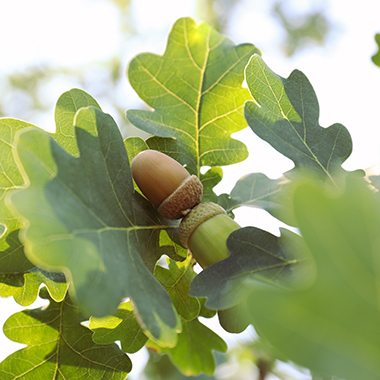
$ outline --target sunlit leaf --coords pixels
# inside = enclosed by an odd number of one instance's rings
[[[10,192],[18,189],[24,186],[24,180],[11,153],[14,148],[16,134],[20,131],[27,128],[33,127],[33,125],[16,119],[0,119],[0,223],[3,227],[2,233],[0,239],[0,273],[6,273],[23,272],[33,268],[35,265],[26,258],[23,247],[18,238],[19,229],[23,226],[19,217],[6,203],[6,198]]]
[[[249,299],[252,321],[259,332],[264,336],[289,359],[314,371],[350,380],[359,379],[374,380],[380,378],[380,310],[378,293],[379,275],[379,265],[378,254],[380,247],[380,205],[378,197],[369,190],[365,181],[359,177],[349,176],[344,192],[330,193],[313,183],[301,183],[296,189],[294,195],[294,209],[300,230],[314,258],[316,267],[316,277],[309,287],[288,291],[276,289],[272,287],[256,287]]]
[[[198,321],[198,318],[193,320],[183,323],[183,331],[179,334],[177,346],[170,348],[162,348],[150,342],[147,343],[147,347],[151,348],[160,353],[167,353],[172,361],[181,372],[187,376],[196,376],[202,373],[209,375],[213,374],[216,366],[213,351],[227,352],[227,346],[223,339],[218,336],[211,330]]]
[[[4,333],[11,340],[28,345],[27,347],[13,353],[0,364],[0,379],[5,380],[23,379],[27,380],[38,379],[50,380],[63,379],[98,378],[113,380],[124,380],[131,369],[131,363],[128,357],[120,350],[116,344],[100,345],[95,344],[91,338],[92,332],[80,324],[83,320],[78,308],[67,298],[61,303],[57,303],[51,300],[49,306],[37,309],[19,312],[11,316],[4,325]],[[43,291],[41,297],[48,298]]]
[[[176,262],[168,259],[169,270],[158,265],[155,270],[155,276],[164,286],[170,295],[174,304],[182,318],[186,320],[192,320],[199,316],[200,308],[200,303],[197,298],[189,296],[188,292],[190,287],[190,284],[196,274],[193,270],[193,266],[195,262],[190,255],[184,262]]]
[[[50,295],[55,302],[61,302],[65,297],[68,286],[65,277],[62,273],[47,272],[37,267],[23,273],[4,273],[0,274],[0,297],[6,297],[13,296],[15,301],[22,306],[29,306],[36,300],[42,283],[45,284]]]
[[[134,353],[140,350],[144,346],[148,339],[138,322],[133,312],[133,308],[131,302],[123,302],[119,307],[114,315],[103,318],[95,318],[93,316],[90,320],[89,326],[94,332],[93,339],[95,343],[102,344],[109,344],[120,340],[122,350],[127,353]]]
[[[205,22],[198,24],[190,18],[182,18],[175,23],[169,36],[166,50],[163,56],[148,53],[140,54],[130,62],[128,73],[130,83],[138,94],[154,111],[128,110],[127,117],[137,127],[155,136],[175,138],[182,156],[179,162],[186,165],[190,172],[199,176],[201,166],[219,166],[239,162],[247,157],[247,151],[244,144],[230,137],[231,133],[241,130],[247,125],[243,115],[243,104],[250,96],[248,90],[242,87],[244,68],[252,54],[259,52],[252,44],[235,45],[228,39],[218,33]]]
[[[75,133],[74,122],[75,114],[80,108],[85,107],[93,106],[100,109],[100,107],[94,98],[90,95],[83,91],[78,89],[73,89],[66,92],[61,95],[57,102],[55,110],[55,116],[56,130],[53,135],[56,141],[68,152],[73,155],[77,155],[79,154]],[[88,124],[86,125],[91,129],[87,132],[92,132],[91,130],[92,126]]]
[[[6,198],[9,193],[24,186],[24,181],[12,154],[12,151],[17,133],[21,130],[35,126],[20,120],[12,119],[0,119],[0,126],[0,221],[5,227],[0,239],[0,272],[5,273],[15,273],[23,275],[35,266],[26,258],[23,246],[19,240],[19,229],[22,228],[22,223],[18,215],[15,215],[11,208],[6,204]],[[99,107],[94,99],[83,91],[74,89],[63,94],[59,99],[57,103],[55,112],[56,128],[56,133],[52,134],[60,143],[65,149],[72,153],[77,153],[77,148],[74,133],[73,119],[76,112],[80,107],[91,105],[95,105]],[[7,279],[11,278],[8,274]]]
[[[160,229],[164,228],[152,213],[144,214],[144,209],[152,207],[134,191],[127,154],[120,132],[113,119],[95,107],[79,109],[74,120],[79,157],[74,157],[61,148],[49,134],[37,129],[30,129],[19,135],[16,157],[23,169],[25,177],[30,183],[28,187],[12,195],[11,200],[21,215],[28,220],[29,227],[24,231],[23,239],[28,255],[35,263],[52,270],[62,270],[73,284],[70,288],[85,312],[98,317],[113,313],[123,298],[128,296],[132,299],[144,329],[162,344],[175,344],[179,322],[168,294],[157,281],[144,263],[151,248],[156,248]]]

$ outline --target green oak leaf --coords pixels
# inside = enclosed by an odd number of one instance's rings
[[[14,159],[12,153],[14,147],[15,137],[19,131],[32,127],[38,128],[33,125],[17,119],[4,118],[0,120],[0,225],[4,224],[4,230],[1,235],[0,240],[0,273],[24,273],[36,266],[28,260],[25,255],[23,246],[18,237],[19,229],[22,228],[22,223],[19,217],[10,209],[6,203],[6,199],[9,193],[24,186],[24,180]],[[55,112],[56,128],[56,133],[52,134],[55,138],[68,151],[74,154],[77,150],[74,134],[74,130],[73,121],[75,113],[79,108],[89,105],[95,105],[99,107],[94,99],[83,91],[74,89],[63,94],[59,99],[57,103]]]
[[[128,153],[129,162],[131,163],[132,159],[139,153],[144,150],[149,149],[148,145],[146,143],[142,138],[138,137],[129,137],[124,140],[124,142],[126,149]]]
[[[158,354],[152,350],[148,350],[149,355],[147,363],[143,371],[144,379],[155,380],[198,380],[217,380],[216,376],[209,376],[202,374],[195,377],[191,376],[187,376],[180,372],[177,368],[171,361],[167,354]],[[223,364],[226,360],[226,355],[221,353],[221,354],[216,353],[216,359],[217,365]]]
[[[256,227],[245,227],[232,232],[227,241],[227,245],[231,253],[229,257],[206,268],[194,278],[191,284],[190,295],[201,297],[207,297],[206,306],[213,309],[226,309],[237,305],[247,297],[251,290],[248,284],[264,281],[282,287],[289,283],[293,273],[300,264],[304,262],[302,240],[299,236],[285,229],[281,229],[281,236],[278,237]]]
[[[23,273],[0,273],[0,297],[6,297],[13,296],[15,301],[22,306],[29,306],[36,300],[42,283],[45,284],[52,299],[57,302],[61,302],[65,297],[68,288],[68,284],[66,281],[65,276],[61,273],[48,272],[38,267],[36,267]]]
[[[97,317],[102,317],[113,313],[123,298],[129,296],[133,302],[142,324],[149,336],[163,344],[174,345],[180,323],[169,296],[144,263],[150,249],[156,248],[160,229],[168,227],[157,223],[150,214],[144,214],[144,210],[152,208],[140,195],[134,192],[127,153],[119,130],[113,119],[95,107],[80,108],[74,120],[79,157],[74,157],[63,149],[49,134],[37,129],[31,129],[19,134],[15,156],[30,186],[12,194],[11,200],[17,210],[28,222],[28,226],[23,232],[23,239],[28,255],[34,262],[47,269],[63,271],[72,284],[69,289],[83,308],[84,312]]]
[[[3,228],[0,238],[0,273],[8,273],[23,272],[32,269],[35,265],[26,258],[22,244],[19,240],[18,235],[19,231],[22,226],[22,223],[19,217],[6,203],[6,198],[9,193],[24,186],[24,180],[13,157],[12,152],[15,142],[15,137],[19,131],[32,127],[33,125],[20,120],[5,118],[0,120],[0,224]]]
[[[247,121],[253,132],[273,146],[276,150],[292,160],[295,164],[295,168],[290,171],[294,173],[303,169],[309,173],[313,171],[316,175],[335,183],[340,174],[345,172],[340,165],[350,156],[352,149],[352,143],[350,135],[346,128],[340,124],[335,124],[327,128],[319,126],[319,106],[317,98],[311,84],[303,73],[297,70],[293,71],[287,80],[272,72],[259,55],[253,55],[250,60],[245,71],[247,83],[254,101],[246,101],[244,112]]]
[[[193,269],[195,262],[190,255],[184,262],[176,262],[168,258],[167,263],[168,261],[169,270],[159,265],[155,267],[155,276],[163,285],[168,292],[180,316],[185,320],[192,320],[198,317],[200,310],[200,303],[197,298],[189,296],[188,292],[190,287],[190,283],[196,275]]]
[[[179,160],[182,164],[186,164],[189,171],[199,176],[201,167],[227,165],[244,160],[247,156],[247,150],[244,144],[230,137],[231,133],[236,132],[246,127],[246,122],[243,115],[243,106],[245,101],[250,98],[249,91],[242,87],[244,76],[244,68],[252,54],[259,52],[252,44],[235,45],[228,39],[221,35],[205,22],[198,24],[190,18],[181,18],[174,25],[169,36],[165,53],[161,56],[148,53],[138,55],[129,63],[128,74],[130,83],[140,97],[154,111],[142,110],[127,110],[127,118],[135,126],[155,136],[175,138],[178,144],[178,149],[187,161]]]
[[[91,317],[90,319],[89,328],[94,331],[93,338],[92,338],[95,343],[102,344],[109,344],[120,340],[122,350],[127,353],[134,353],[140,350],[144,346],[148,339],[148,337],[144,334],[142,329],[135,316],[131,302],[125,302],[120,304],[116,312],[112,316],[108,316],[104,318],[97,318]]]
[[[151,342],[147,342],[147,347],[159,353],[167,353],[173,363],[181,372],[187,376],[196,376],[202,373],[208,375],[212,375],[215,370],[215,359],[213,353],[214,350],[222,352],[227,352],[227,345],[222,338],[201,323],[197,318],[183,323],[183,331],[179,334],[177,346],[170,348],[163,348]]]
[[[372,56],[372,59],[373,63],[379,67],[380,67],[380,35],[378,32],[375,36],[375,41],[377,45],[378,49],[378,52]]]
[[[57,102],[55,110],[56,133],[52,134],[57,142],[69,153],[76,156],[79,154],[75,133],[74,120],[76,113],[80,108],[92,106],[100,109],[100,107],[93,97],[80,89],[72,89],[66,92],[61,95]],[[86,126],[89,128],[88,132],[95,132],[91,128],[93,127],[90,123]]]
[[[359,379],[374,380],[380,378],[380,309],[378,291],[380,263],[378,257],[380,246],[380,200],[368,187],[367,183],[361,178],[349,175],[344,192],[329,192],[312,182],[301,183],[296,188],[294,194],[294,211],[302,235],[314,258],[316,269],[315,281],[307,288],[286,291],[268,287],[256,288],[249,299],[252,321],[257,331],[289,359],[318,373],[328,374],[349,380]]]
[[[288,223],[289,221],[284,210],[283,196],[284,190],[290,181],[287,178],[283,177],[276,179],[270,179],[265,174],[259,173],[252,173],[244,176],[238,180],[230,194],[221,194],[218,198],[218,203],[226,210],[229,215],[233,215],[233,210],[239,207],[245,206],[252,207],[258,207],[267,211],[272,215]]]
[[[205,202],[211,202],[218,203],[218,197],[213,190],[214,187],[221,181],[223,176],[223,172],[222,168],[218,167],[212,167],[203,174],[200,175],[200,178],[203,185],[203,196],[202,201]]]
[[[4,334],[13,341],[26,344],[27,347],[13,353],[0,364],[0,379],[5,380],[23,379],[27,380],[38,379],[50,380],[62,379],[99,378],[113,380],[123,380],[131,370],[131,360],[118,348],[117,344],[99,345],[94,343],[91,338],[92,332],[81,324],[83,319],[78,308],[67,297],[63,302],[57,303],[50,299],[48,307],[19,312],[11,316],[4,325]],[[49,299],[46,292],[42,289],[41,297]]]
[[[182,246],[173,241],[174,237],[172,234],[171,238],[166,230],[162,230],[160,236],[160,244],[159,251],[160,257],[164,255],[168,256],[171,260],[183,262],[188,256],[188,250]]]

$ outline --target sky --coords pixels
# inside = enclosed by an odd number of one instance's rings
[[[346,126],[353,138],[353,153],[343,166],[349,170],[368,168],[380,161],[380,120],[379,116],[380,78],[380,69],[373,64],[370,58],[377,50],[373,36],[380,31],[380,2],[376,0],[363,0],[359,3],[345,0],[290,0],[286,2],[295,13],[317,8],[323,9],[332,23],[333,29],[325,45],[304,50],[289,58],[284,56],[279,45],[284,36],[277,22],[269,14],[270,2],[242,0],[239,7],[230,15],[229,27],[225,35],[236,43],[253,42],[262,52],[263,58],[270,68],[283,77],[288,77],[293,69],[299,69],[308,77],[316,92],[320,105],[320,124],[325,127],[337,122]],[[116,8],[101,0],[0,0],[0,72],[10,72],[41,62],[74,68],[85,64],[91,69],[92,62],[101,61],[116,55],[121,55],[126,66],[135,54],[147,51],[159,54],[164,52],[167,36],[173,24],[179,17],[190,16],[201,22],[202,17],[193,0],[132,0],[131,16],[135,22],[139,37],[131,37],[128,51],[124,50],[125,43],[119,35],[121,20]],[[219,193],[230,191],[235,183],[242,175],[253,172],[262,172],[274,179],[293,166],[291,162],[253,135],[249,128],[233,136],[247,143],[250,155],[244,163],[224,168],[224,179],[217,189]],[[237,221],[243,226],[254,225],[277,234],[280,224],[262,210],[242,209],[236,212]],[[23,309],[11,299],[1,299],[0,326],[14,312]],[[118,95],[125,97],[126,108],[132,108],[139,102],[125,77]],[[21,346],[8,340],[0,333],[0,361]],[[57,98],[66,88],[61,84],[51,91]],[[47,118],[53,119],[53,109]]]

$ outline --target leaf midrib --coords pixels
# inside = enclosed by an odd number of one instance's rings
[[[310,154],[309,158],[311,158],[320,166],[322,170],[336,187],[337,185],[331,175],[322,164],[306,142],[300,135],[296,129],[291,121],[284,112],[281,106],[280,102],[272,88],[270,84],[263,65],[260,65],[261,70],[262,74],[266,81],[268,87],[272,93],[273,97],[276,101],[278,107],[282,115],[284,120],[286,120],[293,130],[297,136],[299,140],[303,143],[307,150]],[[288,145],[289,145],[294,149],[296,149],[299,153],[304,154],[303,152],[299,150],[293,145],[289,144],[289,142],[285,140],[275,133],[264,124],[263,125],[264,127],[282,141]],[[302,122],[305,130],[306,129],[305,125],[304,118],[302,118]],[[303,99],[301,98],[302,108],[304,111],[303,103]],[[301,96],[302,98],[303,93],[301,88]],[[306,137],[306,131],[305,134]]]

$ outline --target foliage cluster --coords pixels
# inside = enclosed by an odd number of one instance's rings
[[[211,318],[219,311],[234,309],[237,317],[253,325],[270,353],[271,358],[294,362],[318,374],[348,379],[378,379],[380,374],[379,306],[378,287],[379,278],[380,220],[379,177],[365,177],[364,171],[348,172],[341,167],[352,151],[351,136],[342,124],[320,127],[318,100],[310,83],[303,73],[296,70],[286,79],[270,70],[253,44],[236,45],[205,23],[196,24],[192,19],[184,18],[176,22],[169,36],[166,51],[162,56],[146,53],[138,55],[128,65],[129,82],[149,109],[127,111],[126,116],[132,124],[150,135],[147,140],[137,137],[123,138],[113,118],[104,112],[93,97],[79,89],[71,89],[58,99],[55,111],[56,132],[49,133],[24,121],[7,118],[0,119],[0,224],[0,296],[13,298],[22,306],[32,305],[38,295],[50,301],[48,307],[16,313],[3,326],[9,339],[28,345],[0,363],[0,379],[69,378],[124,379],[131,370],[131,362],[127,354],[136,352],[146,346],[158,355],[165,355],[185,376],[212,375],[215,369],[214,351],[227,352],[224,340],[202,323],[202,318]],[[260,207],[292,228],[282,230],[279,237],[253,226],[238,229],[229,236],[227,244],[232,255],[197,274],[194,270],[194,260],[175,238],[179,223],[163,219],[135,187],[130,172],[130,160],[143,149],[157,149],[173,157],[201,179],[205,189],[204,201],[213,201],[223,206],[231,217],[238,206]],[[275,180],[260,173],[250,173],[240,179],[229,194],[216,194],[213,189],[223,178],[222,166],[240,162],[247,158],[247,146],[230,136],[248,125],[255,134],[294,162],[294,168]]]

